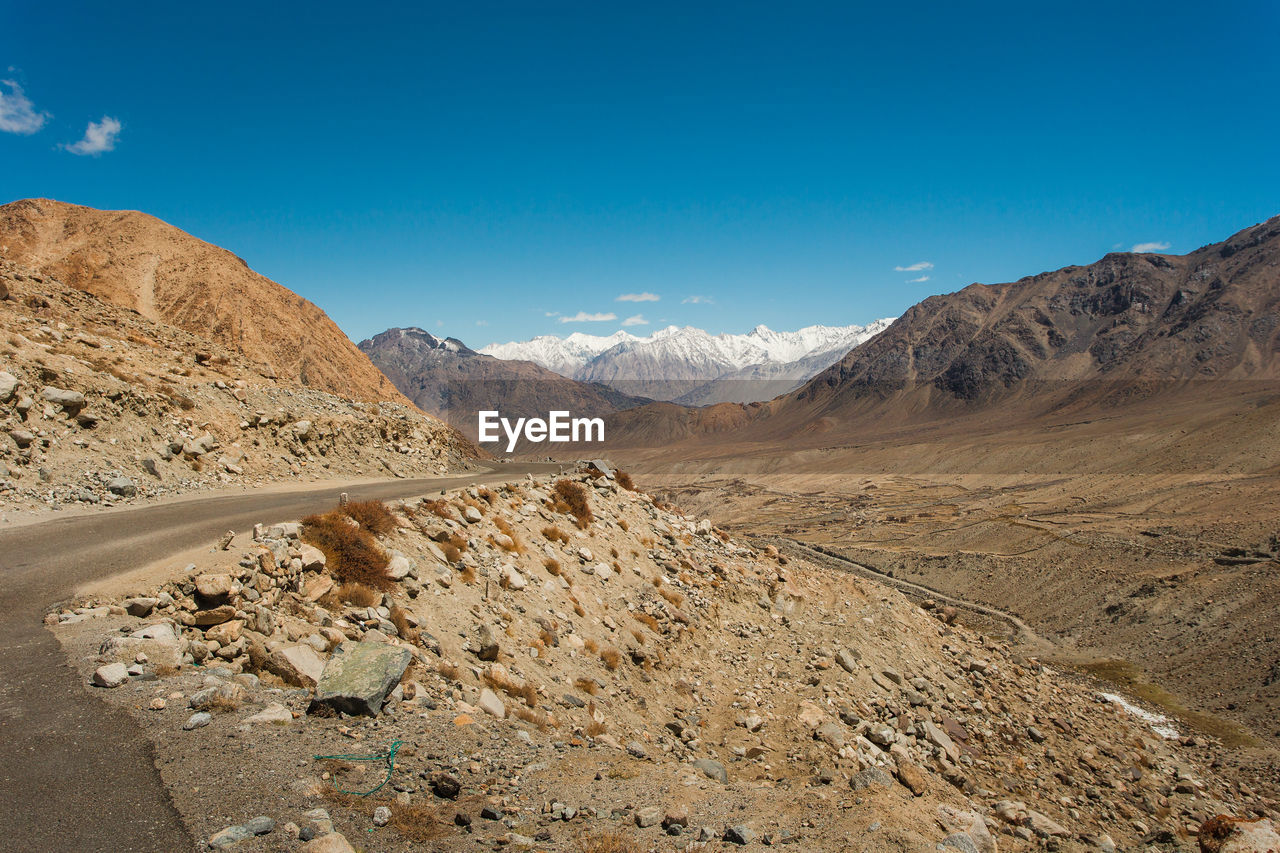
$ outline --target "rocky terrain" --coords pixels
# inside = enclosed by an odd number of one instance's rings
[[[697,328],[669,326],[643,338],[623,331],[604,337],[576,333],[564,339],[545,335],[528,341],[489,345],[480,351],[504,359],[527,359],[576,380],[607,385],[629,395],[675,402],[686,406],[702,406],[725,402],[744,403],[771,399],[792,390],[889,326],[892,319],[881,319],[864,326],[809,326],[793,332],[777,332],[761,324],[746,334],[711,334]]]
[[[477,413],[482,410],[499,410],[504,417],[546,417],[550,410],[570,411],[575,417],[598,417],[651,401],[630,397],[605,385],[571,380],[529,361],[500,359],[478,353],[454,338],[441,339],[419,328],[396,328],[359,343],[359,347],[407,398],[420,408],[445,420],[474,441],[477,437]]]
[[[161,587],[117,590],[60,607],[46,617],[94,691],[134,713],[155,743],[158,767],[183,818],[211,849],[259,850],[690,850],[789,845],[798,850],[1264,850],[1278,842],[1276,780],[1243,778],[1221,762],[1224,747],[1216,738],[1176,730],[1137,705],[964,625],[953,609],[926,600],[918,605],[882,585],[741,541],[642,493],[621,473],[589,469],[567,476],[457,491],[389,505],[351,504],[299,521],[274,520],[214,546],[200,566],[173,566]]]
[[[252,271],[243,260],[226,250],[200,240],[152,216],[134,211],[106,211],[44,199],[25,199],[0,206],[0,258],[88,292],[113,305],[131,309],[150,320],[174,326],[219,345],[254,365],[256,370],[290,385],[301,386],[365,402],[407,402],[320,308],[290,290]]]
[[[228,485],[255,486],[271,481],[310,478],[362,478],[432,474],[466,466],[476,451],[459,433],[403,402],[362,403],[265,375],[264,367],[228,348],[105,301],[43,273],[0,260],[0,509],[105,505]]]

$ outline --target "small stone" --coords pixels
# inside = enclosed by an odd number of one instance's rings
[[[647,758],[648,756],[644,746],[637,741],[633,740],[627,743],[626,748],[627,752],[634,757],[642,760]]]
[[[641,828],[646,828],[658,824],[663,818],[664,814],[663,809],[656,806],[649,806],[638,810],[635,815],[634,819],[637,826]]]
[[[899,781],[916,796],[921,796],[927,791],[927,785],[923,772],[915,765],[902,761],[898,762],[896,775]]]
[[[159,602],[159,598],[147,597],[136,597],[125,600],[124,605],[127,613],[132,616],[141,618],[149,615]]]
[[[459,796],[461,789],[461,781],[450,773],[437,773],[430,779],[430,785],[434,794],[444,799],[455,799]]]
[[[717,761],[705,758],[700,758],[691,763],[694,767],[704,773],[707,777],[722,783],[728,783],[728,776],[724,765]]]
[[[477,705],[480,709],[493,716],[499,719],[505,719],[507,713],[505,705],[501,699],[489,688],[484,688],[481,691]]]
[[[258,816],[247,822],[243,827],[256,836],[266,835],[273,831],[275,827],[275,821],[271,818],[267,816]]]
[[[389,808],[385,806],[379,806],[374,810],[373,817],[373,824],[380,827],[385,826],[391,821],[391,812]]]
[[[210,713],[203,711],[191,715],[183,726],[184,730],[189,731],[209,725],[212,721],[212,717]]]
[[[136,496],[138,490],[136,484],[131,480],[125,477],[114,477],[107,482],[106,487],[108,491],[119,496],[126,497],[132,497]]]
[[[92,683],[96,686],[110,689],[118,687],[129,679],[127,666],[123,663],[116,662],[97,667],[92,677]]]
[[[309,841],[298,849],[298,853],[357,853],[342,833],[332,832]]]
[[[747,825],[739,824],[727,828],[724,835],[724,841],[739,845],[746,845],[752,842],[755,838],[755,834]]]
[[[208,845],[216,849],[223,849],[231,847],[253,836],[253,833],[244,826],[230,826],[219,831],[209,838]]]

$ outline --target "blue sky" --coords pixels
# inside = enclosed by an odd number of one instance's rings
[[[394,325],[419,325],[477,345],[547,333],[613,333],[630,317],[638,334],[671,322],[724,331],[865,322],[974,281],[1005,281],[1148,243],[1183,253],[1280,212],[1279,4],[1257,3],[915,3],[898,10],[856,3],[616,3],[286,4],[69,4],[0,3],[0,158],[0,201],[40,195],[102,208],[141,209],[239,254],[254,268],[320,304],[356,341]],[[653,294],[658,301],[617,301],[622,294]],[[615,315],[613,320],[561,322],[582,315]]]

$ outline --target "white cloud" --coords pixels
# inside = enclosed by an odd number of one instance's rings
[[[100,122],[89,122],[83,138],[78,142],[61,146],[66,150],[77,155],[94,155],[113,150],[122,126],[118,119],[105,115]]]
[[[485,320],[477,320],[475,325],[479,327],[484,327],[489,325],[489,322]]]
[[[921,283],[926,282],[930,280],[930,276],[926,275],[919,276],[921,277],[908,280],[908,283]]]
[[[922,261],[906,266],[895,266],[894,270],[898,272],[918,272],[933,269],[935,264],[926,261]]]
[[[1171,246],[1170,242],[1156,241],[1148,242],[1136,244],[1132,247],[1131,252],[1138,253],[1162,252],[1169,249]]]
[[[556,317],[560,316],[560,312],[552,311],[545,311],[544,316],[549,318]]]
[[[682,300],[682,304],[715,304],[713,299],[710,297],[698,295],[693,295],[687,297]]]
[[[25,135],[33,134],[40,130],[51,116],[46,112],[37,112],[33,104],[26,96],[21,86],[14,80],[0,80],[0,131]],[[6,86],[9,91],[5,91]]]
[[[562,323],[583,322],[604,322],[616,320],[617,316],[613,312],[605,313],[588,313],[580,311],[576,315],[559,317],[558,322]]]
[[[624,302],[656,302],[660,300],[660,296],[649,292],[643,292],[641,293],[631,293],[619,295],[615,301]]]
[[[643,315],[637,314],[623,320],[621,326],[626,327],[641,325],[648,325],[648,321],[644,319]]]

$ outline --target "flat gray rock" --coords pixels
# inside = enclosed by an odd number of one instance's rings
[[[361,642],[355,643],[347,642],[339,645],[325,666],[317,685],[312,705],[326,705],[343,713],[377,716],[389,693],[400,680],[412,659],[409,649],[380,643]]]

